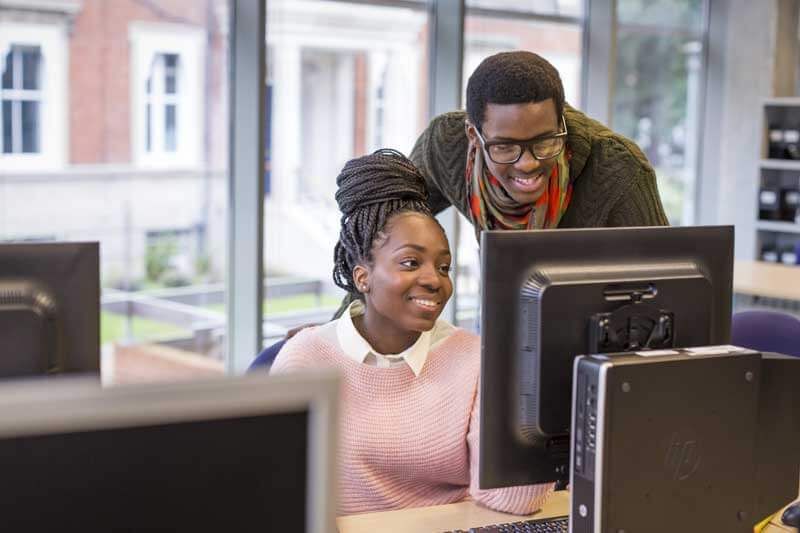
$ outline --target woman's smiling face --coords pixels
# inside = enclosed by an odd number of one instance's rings
[[[378,237],[373,244],[371,265],[358,265],[352,273],[356,287],[368,287],[365,295],[366,309],[364,318],[374,336],[379,333],[396,337],[406,335],[415,339],[421,332],[431,330],[453,292],[450,276],[451,256],[448,242],[442,229],[432,217],[420,213],[406,212],[391,216],[384,229],[382,238]]]

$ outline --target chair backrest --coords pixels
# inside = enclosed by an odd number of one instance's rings
[[[775,311],[759,310],[750,310],[733,314],[731,326],[731,338],[732,344],[764,352],[775,352],[800,357],[800,318],[789,314]]]
[[[266,369],[268,370],[274,361],[287,339],[283,339],[264,349],[254,360],[248,368],[248,372]]]

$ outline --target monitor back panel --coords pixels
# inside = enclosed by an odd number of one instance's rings
[[[602,291],[615,280],[605,278],[595,289],[598,296],[591,305],[586,301],[587,287],[581,287],[583,299],[578,297],[574,276],[602,265],[596,277],[614,271],[626,278],[643,265],[653,273],[665,265],[688,264],[707,274],[712,283],[704,287],[700,282],[673,295],[663,283],[659,288],[664,289],[653,302],[673,310],[688,298],[693,303],[688,312],[677,313],[676,346],[730,342],[733,231],[731,227],[678,227],[672,228],[620,228],[568,229],[556,231],[487,231],[482,233],[481,254],[481,439],[479,475],[481,488],[494,488],[568,479],[570,410],[571,362],[577,354],[587,353],[586,342],[589,316],[584,316],[581,325],[573,321],[582,308],[593,312],[608,311],[619,306],[618,302],[606,309]],[[535,445],[520,431],[522,415],[533,404],[537,405],[537,417],[544,429],[560,433],[542,445]],[[536,306],[524,317],[521,295],[534,270],[547,273],[549,284]],[[533,325],[527,328],[542,330],[541,338],[534,342],[536,357],[527,358],[522,331],[530,321]],[[713,298],[710,311],[702,301]],[[686,335],[700,329],[706,335]],[[539,370],[528,373],[529,366]]]
[[[100,374],[100,297],[99,244],[95,242],[53,242],[49,243],[18,243],[0,244],[0,378],[13,378],[55,373],[79,373]],[[35,305],[26,302],[26,298],[19,299],[20,282],[35,288]],[[42,302],[52,306],[52,314],[44,313],[39,306]]]
[[[684,531],[751,532],[753,522],[755,437],[760,376],[760,354],[749,351],[730,355],[712,353],[648,357],[629,355],[607,358],[581,358],[576,367],[576,407],[574,437],[572,533],[643,531],[650,533]]]

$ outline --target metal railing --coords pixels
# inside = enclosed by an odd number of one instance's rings
[[[158,343],[218,358],[222,357],[223,340],[227,330],[225,313],[208,307],[226,303],[224,284],[212,284],[132,292],[104,289],[101,300],[101,310],[126,317],[126,333],[123,343],[139,342],[132,335],[132,322],[134,318],[148,319],[188,331],[190,335],[172,336],[153,340]],[[305,294],[314,294],[316,305],[308,309],[271,314],[264,319],[263,327],[265,341],[273,341],[283,336],[292,327],[309,323],[324,322],[330,319],[334,309],[322,305],[324,286],[321,280],[292,278],[266,278],[265,283],[265,293],[268,298],[277,298]]]

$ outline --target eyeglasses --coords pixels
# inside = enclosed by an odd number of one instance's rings
[[[522,141],[485,141],[477,127],[475,130],[488,157],[496,164],[514,164],[521,158],[524,151],[527,147],[535,159],[542,160],[550,159],[559,155],[563,150],[566,144],[567,130],[565,120],[562,114],[561,121],[562,131],[553,135]]]

